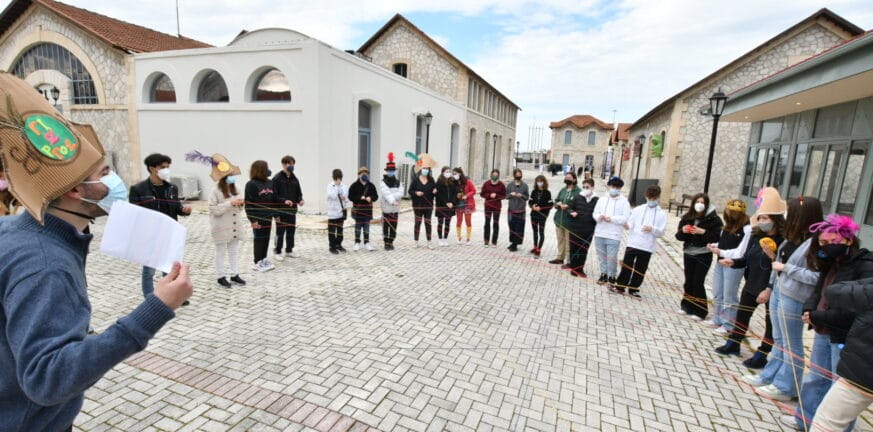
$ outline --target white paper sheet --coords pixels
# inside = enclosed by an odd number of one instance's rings
[[[174,262],[183,262],[187,229],[165,214],[121,201],[116,201],[113,205],[104,231],[100,249],[105,254],[144,265],[169,273]]]

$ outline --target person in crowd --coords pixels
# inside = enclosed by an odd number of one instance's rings
[[[441,168],[440,178],[436,181],[437,187],[437,192],[435,196],[436,213],[438,221],[437,233],[439,246],[443,247],[448,246],[448,237],[451,225],[451,219],[455,212],[455,205],[458,199],[459,188],[454,178],[450,167],[445,166]]]
[[[424,223],[427,242],[427,248],[433,249],[432,238],[432,219],[434,204],[434,199],[437,192],[436,183],[432,175],[431,170],[438,164],[427,154],[421,154],[414,169],[418,174],[412,181],[409,186],[408,193],[411,198],[415,218],[414,231],[415,248],[419,247],[420,232],[422,223]]]
[[[484,241],[485,247],[492,246],[496,246],[498,237],[500,213],[502,208],[502,200],[506,198],[506,186],[500,179],[500,171],[497,169],[493,169],[490,174],[490,179],[485,182],[480,189],[480,195],[484,200],[485,215],[484,232]]]
[[[305,204],[299,181],[294,172],[296,161],[294,157],[287,155],[281,159],[282,170],[273,176],[272,181],[277,201],[276,240],[274,251],[274,260],[283,261],[282,249],[285,248],[285,256],[295,258],[300,256],[294,251],[295,243],[297,208]]]
[[[472,215],[475,211],[475,202],[476,188],[474,182],[466,176],[461,166],[453,169],[453,177],[458,185],[458,198],[456,206],[456,213],[457,219],[456,224],[458,243],[462,243],[462,223],[466,223],[466,240],[465,244],[469,246],[471,244],[472,226]]]
[[[583,180],[582,186],[577,195],[563,198],[563,202],[567,204],[567,223],[566,228],[569,233],[567,240],[569,255],[569,269],[572,276],[587,278],[584,268],[597,224],[593,214],[600,200],[594,193],[594,179]]]
[[[594,241],[597,251],[600,270],[600,277],[596,283],[601,284],[606,284],[614,289],[615,281],[617,274],[619,248],[625,225],[631,213],[631,208],[627,199],[621,195],[621,189],[624,185],[623,180],[618,177],[613,177],[607,183],[607,195],[598,201],[593,215],[597,223],[594,234]]]
[[[267,258],[272,228],[272,222],[275,212],[276,200],[272,182],[270,178],[271,172],[266,161],[256,160],[250,167],[250,179],[246,184],[244,193],[246,214],[253,230],[253,270],[261,272],[271,271],[275,268],[274,264]]]
[[[662,237],[666,233],[667,215],[659,206],[661,188],[656,185],[651,185],[645,190],[646,204],[638,206],[633,210],[627,224],[629,233],[621,270],[615,285],[614,292],[623,293],[626,288],[630,295],[638,298],[640,297],[639,288],[642,284],[652,255],[657,249],[657,239]]]
[[[233,282],[243,286],[247,283],[239,276],[238,265],[238,253],[243,231],[240,215],[244,204],[244,196],[237,191],[236,184],[241,173],[240,168],[230,163],[223,155],[215,154],[213,158],[211,178],[217,181],[216,186],[210,195],[208,200],[211,231],[216,250],[215,255],[215,267],[218,278],[216,283],[225,288],[231,288]],[[225,257],[228,258],[231,277],[228,282],[225,266]]]
[[[189,216],[192,208],[188,205],[183,205],[179,198],[178,188],[169,181],[171,177],[170,168],[172,161],[169,156],[157,153],[152,153],[143,160],[149,174],[148,178],[130,187],[129,202],[164,214],[177,221],[179,216]],[[142,267],[141,284],[144,298],[154,291],[154,277],[156,270],[147,266]]]
[[[347,250],[342,246],[344,224],[348,214],[347,210],[352,204],[349,200],[349,189],[342,183],[343,177],[343,172],[339,169],[332,170],[332,180],[327,186],[326,195],[328,220],[327,225],[329,245],[329,251],[333,254],[338,254]]]
[[[554,219],[557,241],[557,256],[548,263],[553,264],[558,264],[564,267],[569,268],[565,263],[568,253],[570,242],[570,231],[569,208],[572,204],[572,202],[582,191],[577,185],[577,177],[575,173],[566,173],[564,177],[564,182],[565,186],[559,191],[555,201],[555,214]],[[590,245],[585,245],[586,254]],[[593,194],[593,188],[588,190]]]
[[[373,203],[378,200],[378,196],[377,187],[370,181],[369,174],[369,169],[366,167],[360,167],[358,171],[358,180],[351,185],[348,192],[348,196],[353,205],[352,212],[352,216],[355,221],[355,242],[353,250],[357,251],[361,249],[361,235],[363,231],[363,247],[368,251],[374,250],[369,241],[370,231],[370,224],[373,218]]]
[[[380,207],[382,212],[383,230],[383,240],[385,250],[394,250],[394,243],[397,233],[397,226],[399,218],[400,203],[403,193],[401,184],[396,175],[396,166],[393,152],[389,152],[384,174],[380,186]]]
[[[827,288],[826,295],[828,302],[825,321],[836,322],[847,326],[848,330],[836,372],[839,377],[825,395],[814,416],[810,430],[818,432],[831,431],[842,431],[852,428],[856,418],[873,403],[871,392],[873,385],[873,331],[873,277],[857,281],[836,283]]]
[[[508,202],[508,207],[507,217],[509,229],[509,241],[510,245],[507,250],[514,252],[518,250],[518,246],[522,244],[524,239],[526,207],[529,196],[529,188],[527,184],[522,181],[523,174],[521,170],[517,168],[513,170],[513,181],[506,185],[506,195]]]
[[[720,355],[740,355],[740,343],[746,335],[752,315],[759,304],[765,305],[765,334],[758,348],[752,357],[744,361],[743,365],[750,369],[762,369],[767,364],[767,357],[772,349],[772,323],[769,306],[770,282],[772,263],[775,259],[778,245],[784,240],[785,217],[787,206],[776,189],[768,187],[762,191],[760,205],[752,218],[752,227],[750,233],[745,234],[739,248],[723,251],[717,248],[712,248],[712,252],[723,258],[720,264],[731,267],[737,259],[743,259],[746,265],[745,276],[745,284],[741,293],[738,309],[731,333],[725,344],[715,349]]]
[[[735,317],[739,300],[739,291],[746,265],[742,259],[738,259],[730,266],[716,265],[713,272],[712,289],[714,313],[713,318],[705,323],[716,326],[714,333],[723,336],[729,335]],[[738,248],[750,227],[745,202],[738,199],[730,199],[722,215],[724,223],[719,240],[715,247],[722,250],[728,250]]]
[[[683,242],[684,272],[684,293],[680,305],[679,313],[700,320],[705,319],[708,313],[707,295],[704,284],[705,279],[713,260],[713,256],[707,246],[718,241],[723,223],[718,215],[714,206],[710,206],[709,196],[701,192],[693,197],[691,206],[685,215],[681,218],[675,238]]]
[[[0,218],[0,236],[4,243],[16,247],[0,247],[0,398],[0,429],[20,431],[70,431],[83,405],[85,391],[128,357],[143,350],[160,329],[175,316],[174,312],[193,294],[188,266],[175,263],[171,271],[139,305],[98,334],[88,334],[92,313],[86,281],[86,264],[92,235],[86,232],[89,223],[108,214],[114,202],[127,200],[127,188],[122,179],[107,165],[103,148],[80,135],[26,82],[6,73],[0,73],[0,102],[0,117],[8,118],[15,106],[32,116],[39,116],[51,123],[55,132],[78,144],[73,148],[58,142],[74,158],[62,164],[32,149],[52,144],[44,135],[27,136],[22,132],[3,132],[2,157],[7,163],[5,177],[15,198],[27,211],[16,216]],[[107,290],[116,288],[104,278],[87,278],[91,289]],[[23,154],[34,156],[22,163],[9,156]]]
[[[785,228],[785,239],[777,249],[776,258],[772,266],[775,283],[771,280],[769,303],[770,314],[773,325],[773,344],[778,348],[761,373],[745,375],[743,379],[748,383],[756,387],[758,392],[773,400],[784,401],[797,397],[804,370],[803,324],[801,320],[803,303],[812,293],[819,278],[819,272],[811,269],[809,263],[813,260],[809,255],[811,241],[810,227],[824,218],[820,201],[811,197],[789,199]]]
[[[804,376],[796,410],[793,416],[787,415],[780,418],[783,424],[792,425],[799,430],[808,430],[810,425],[839,371],[839,366],[845,358],[841,354],[851,327],[850,321],[839,308],[832,307],[828,288],[836,284],[873,278],[873,253],[862,248],[857,235],[861,229],[852,219],[841,215],[832,214],[827,216],[823,222],[812,226],[813,237],[810,246],[811,268],[819,271],[820,276],[815,288],[803,306],[802,322],[810,325],[815,332],[810,357],[810,371]],[[833,430],[847,430],[838,428]]]
[[[528,203],[531,209],[530,217],[533,234],[533,248],[529,251],[536,258],[540,258],[545,234],[545,225],[549,214],[553,205],[551,194],[548,183],[544,175],[538,175],[535,179],[534,184],[534,188],[530,195],[530,199]]]

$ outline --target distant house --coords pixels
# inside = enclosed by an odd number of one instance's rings
[[[610,163],[610,142],[612,138],[613,126],[590,115],[574,115],[559,121],[551,122],[550,127],[552,132],[550,149],[553,163],[561,163],[563,167],[569,164],[590,172],[596,176],[604,176],[608,174]]]
[[[633,165],[629,163],[632,150],[633,140],[631,140],[629,132],[631,123],[618,123],[611,136],[611,145],[613,149],[613,174],[626,179],[631,178],[630,174],[636,172],[627,167]]]
[[[630,141],[642,141],[642,157],[639,178],[659,179],[662,189],[662,202],[702,191],[704,182],[712,128],[712,118],[709,114],[709,97],[719,89],[726,93],[731,93],[863,33],[862,29],[827,9],[822,9],[656,106],[634,122],[629,131]],[[737,198],[741,191],[744,170],[749,154],[748,138],[752,130],[752,124],[739,122],[720,124],[713,168],[719,174],[711,180],[710,193],[713,203],[721,207],[730,198]],[[633,152],[631,162],[641,153]],[[661,147],[652,150],[653,143]]]

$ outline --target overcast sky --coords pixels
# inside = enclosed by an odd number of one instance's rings
[[[873,29],[873,8],[870,1],[750,0],[717,1],[689,0],[629,0],[609,1],[587,0],[454,0],[430,1],[368,0],[179,0],[181,34],[218,46],[228,44],[242,29],[251,30],[266,27],[282,27],[296,30],[341,49],[356,49],[396,13],[400,12],[521,107],[516,138],[527,148],[530,124],[544,127],[543,142],[548,147],[548,123],[575,114],[590,114],[610,123],[614,118],[620,122],[632,122],[659,103],[825,6],[864,29]],[[170,34],[176,34],[176,0],[61,0],[67,3]],[[10,1],[0,0],[4,8]]]

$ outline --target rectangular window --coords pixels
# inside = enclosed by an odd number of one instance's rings
[[[572,131],[568,131],[570,130],[566,131],[565,130],[564,139],[564,144],[567,145],[571,145],[572,143]]]
[[[398,63],[393,65],[393,69],[394,73],[404,77],[407,77],[407,72],[408,68],[407,64],[403,63]]]
[[[841,166],[847,149],[843,144],[838,146],[831,146],[826,162],[824,175],[822,178],[822,186],[819,198],[822,203],[822,207],[826,214],[832,211],[832,206],[834,203],[835,194],[838,193],[835,189],[837,185],[837,176],[839,175]]]
[[[756,191],[763,187],[765,183],[765,177],[764,175],[768,157],[769,148],[759,148],[758,153],[755,172],[754,179],[754,184],[755,186],[753,190]]]
[[[752,191],[752,185],[754,170],[755,162],[755,158],[757,154],[757,147],[750,147],[748,151],[746,164],[745,169],[743,186],[742,191],[742,195],[747,196],[754,196],[755,192]]]
[[[588,144],[591,145],[595,145],[596,143],[596,131],[589,131],[588,136]]]
[[[818,196],[821,176],[822,166],[824,159],[825,148],[819,146],[813,148],[809,157],[809,162],[807,166],[805,184],[803,191],[803,195],[808,196]]]
[[[841,137],[850,136],[852,130],[853,116],[857,102],[851,102],[819,109],[815,123],[813,138]]]
[[[840,190],[840,194],[836,212],[848,216],[853,216],[860,186],[861,177],[864,171],[864,164],[871,143],[868,141],[854,143],[849,154],[845,173]]]
[[[765,143],[775,142],[780,140],[782,135],[782,119],[774,120],[762,122],[760,142]]]
[[[772,185],[781,191],[785,179],[787,174],[790,145],[786,144],[780,146],[777,153],[774,150],[774,155],[777,159],[775,163],[775,171],[773,176]]]
[[[789,183],[788,196],[791,197],[799,196],[801,189],[801,182],[803,178],[804,169],[806,165],[809,144],[799,144],[796,149],[794,162]]]
[[[873,98],[868,98],[859,101],[854,120],[852,136],[857,137],[867,137],[873,135]]]

